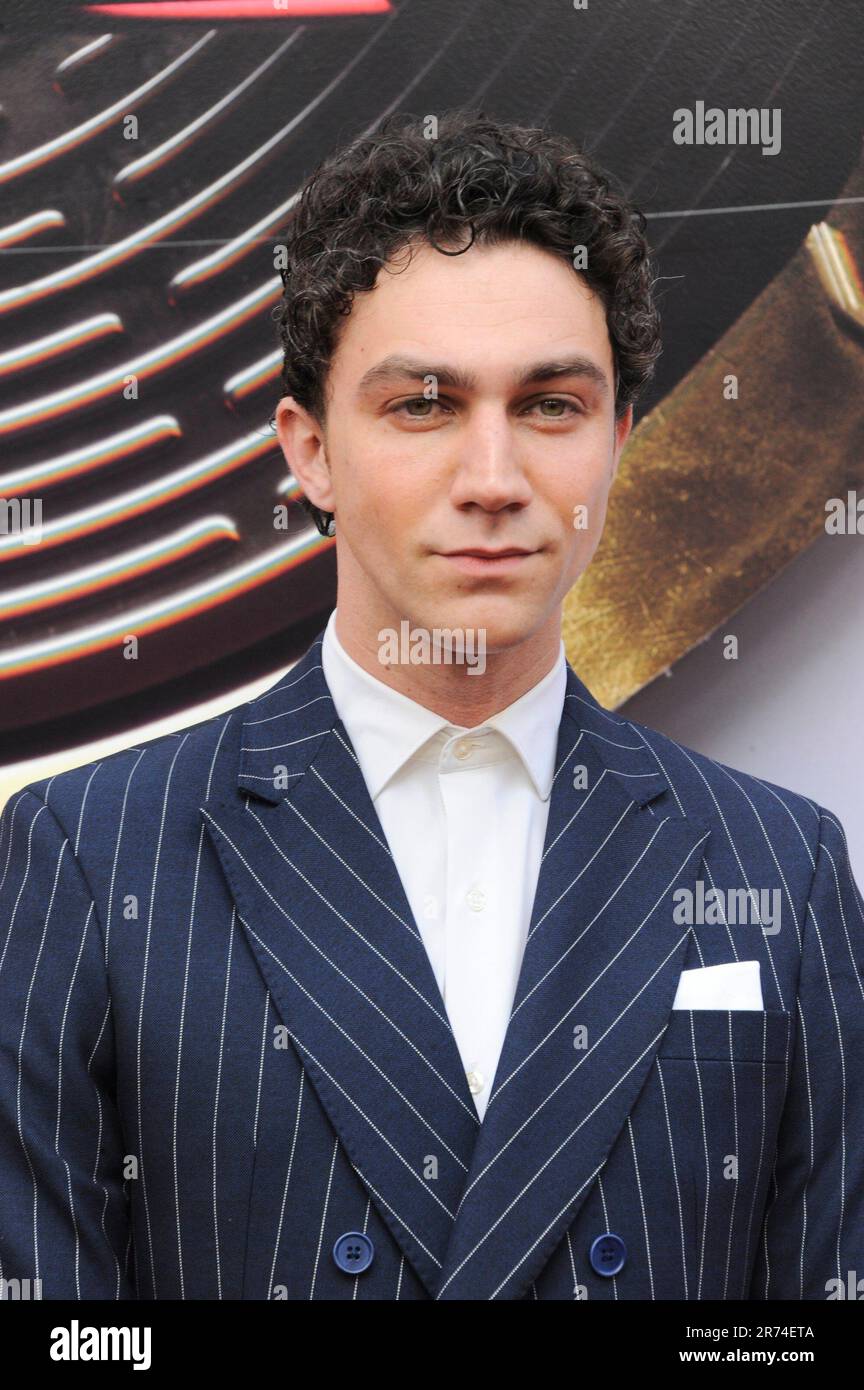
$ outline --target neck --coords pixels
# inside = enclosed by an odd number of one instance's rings
[[[386,624],[369,625],[353,620],[349,604],[338,597],[335,622],[336,635],[345,652],[371,676],[458,727],[471,728],[478,726],[514,702],[540,682],[552,669],[558,658],[561,636],[561,612],[559,607],[542,627],[514,645],[485,652],[482,674],[470,674],[471,665],[463,661],[448,662],[444,658],[415,665],[403,660],[385,665],[380,659],[381,645],[377,635]],[[390,625],[396,633],[400,633],[399,621]]]

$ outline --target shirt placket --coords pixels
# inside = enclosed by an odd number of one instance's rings
[[[446,851],[445,1002],[469,1085],[480,1114],[485,1110],[495,1060],[490,1051],[490,1040],[498,1027],[495,1005],[495,904],[498,894],[493,856],[495,848],[481,827],[488,822],[487,805],[491,790],[490,770],[476,765],[478,751],[472,740],[463,738],[451,743],[445,753],[440,777],[446,827]]]

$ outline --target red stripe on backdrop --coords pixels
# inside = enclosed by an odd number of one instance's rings
[[[391,10],[390,0],[163,0],[134,0],[130,3],[89,4],[82,7],[86,12],[118,18],[169,19],[202,19],[211,20],[305,18],[385,13]]]

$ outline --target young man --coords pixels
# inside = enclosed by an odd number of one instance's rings
[[[660,350],[643,218],[613,192],[595,165],[563,138],[456,112],[437,128],[395,122],[338,154],[309,181],[289,232],[282,329],[285,392],[275,419],[284,456],[321,528],[335,524],[339,595],[326,629],[274,689],[232,713],[24,790],[4,811],[0,969],[0,1275],[41,1280],[44,1298],[351,1299],[825,1299],[864,1265],[864,919],[839,822],[805,797],[732,770],[601,708],[564,660],[561,602],[594,553],[635,400]]]

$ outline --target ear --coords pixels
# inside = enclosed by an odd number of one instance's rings
[[[617,472],[621,454],[632,429],[633,419],[633,408],[632,403],[615,423],[615,439],[612,466],[611,481],[614,481]]]
[[[281,398],[277,405],[275,419],[277,436],[289,471],[311,503],[323,511],[335,512],[335,500],[329,466],[326,455],[326,446],[323,427],[311,413],[288,395]]]

